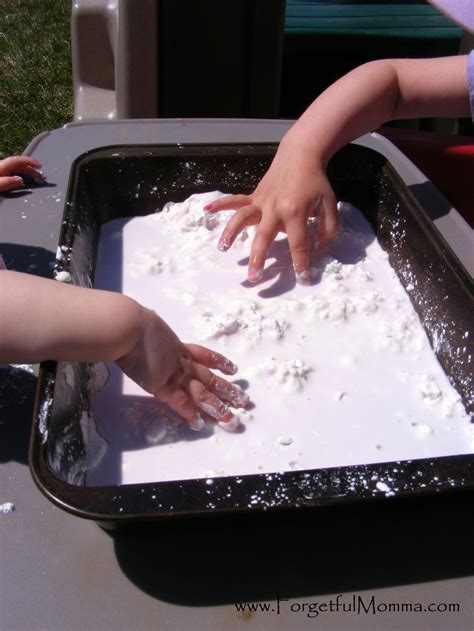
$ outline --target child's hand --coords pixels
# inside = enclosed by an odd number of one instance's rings
[[[0,192],[8,191],[24,186],[23,178],[19,174],[32,178],[38,184],[44,182],[44,177],[40,172],[41,164],[36,160],[30,157],[24,156],[14,156],[0,160]]]
[[[210,212],[231,209],[238,209],[227,224],[221,236],[218,248],[224,251],[229,248],[241,230],[247,226],[259,224],[252,244],[248,272],[248,281],[257,282],[262,278],[264,264],[269,248],[280,230],[287,232],[296,277],[299,282],[309,282],[309,254],[312,246],[309,242],[307,222],[310,217],[317,217],[319,221],[318,243],[323,244],[337,234],[339,224],[335,197],[324,171],[310,154],[306,154],[302,148],[293,147],[283,141],[269,169],[251,195],[229,195],[208,205],[204,208]]]
[[[202,429],[204,422],[198,411],[201,410],[212,417],[227,429],[233,430],[238,424],[238,420],[226,404],[227,402],[236,407],[244,407],[249,401],[248,395],[239,387],[212,373],[209,368],[217,369],[228,375],[236,374],[237,367],[229,360],[217,353],[201,346],[181,343],[177,336],[156,313],[143,307],[143,319],[138,340],[131,352],[117,361],[118,366],[141,387],[181,415],[196,430]]]

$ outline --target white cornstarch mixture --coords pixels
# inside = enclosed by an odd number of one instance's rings
[[[99,463],[88,471],[88,484],[134,483],[323,468],[471,453],[473,445],[472,427],[458,395],[439,365],[413,307],[365,217],[349,204],[340,204],[341,232],[335,240],[312,255],[311,284],[296,285],[286,235],[280,234],[270,250],[263,281],[254,286],[245,280],[254,227],[243,231],[227,253],[220,252],[216,244],[232,211],[210,214],[202,207],[223,194],[215,192],[190,196],[185,202],[167,204],[159,214],[110,221],[102,227],[97,265],[96,287],[121,291],[157,312],[185,342],[199,343],[224,354],[240,367],[233,379],[247,391],[252,403],[244,410],[236,411],[241,423],[234,433],[225,432],[211,420],[196,432],[111,365],[108,383],[92,396],[92,412],[98,431],[109,445]]]

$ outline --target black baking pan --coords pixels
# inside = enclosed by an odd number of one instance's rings
[[[303,471],[215,478],[212,485],[205,479],[113,486],[88,486],[85,446],[80,419],[91,410],[87,386],[91,365],[74,364],[74,384],[67,382],[64,363],[46,362],[40,368],[30,449],[30,466],[35,481],[44,494],[63,509],[113,528],[162,518],[312,507],[375,500],[392,501],[375,484],[388,479],[397,499],[449,491],[471,491],[474,487],[474,455],[465,455]],[[329,177],[338,198],[363,209],[403,286],[413,285],[409,295],[440,362],[469,413],[474,411],[472,364],[474,353],[472,337],[463,337],[472,325],[473,282],[386,157],[375,151],[352,143],[337,153],[329,164]],[[268,167],[277,147],[267,144],[205,146],[185,145],[105,147],[80,156],[72,166],[60,240],[64,254],[56,260],[56,271],[68,271],[76,285],[93,286],[100,227],[104,222],[121,217],[150,214],[169,201],[182,201],[193,193],[220,190],[227,192],[251,192]],[[251,496],[260,498],[251,504]]]

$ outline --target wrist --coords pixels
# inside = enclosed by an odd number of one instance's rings
[[[113,360],[118,361],[133,352],[133,350],[139,346],[144,337],[144,333],[150,320],[149,310],[128,296],[121,296],[120,314],[120,321],[116,329],[115,339],[113,343]]]
[[[311,164],[314,169],[321,169],[325,170],[329,158],[325,161],[324,148],[317,135],[314,131],[308,130],[302,125],[300,126],[298,121],[285,135],[281,141],[278,153],[282,154],[291,155],[292,159],[296,158],[303,161],[308,164]]]

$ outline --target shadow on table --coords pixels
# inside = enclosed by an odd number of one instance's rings
[[[28,460],[28,450],[37,378],[31,371],[31,367],[17,368],[4,364],[0,364],[0,462],[15,461],[26,464]],[[7,269],[42,276],[50,276],[55,255],[47,250],[39,247],[19,245],[12,243],[0,243],[0,252]]]
[[[37,379],[35,375],[22,369],[0,364],[0,463],[15,461],[25,464],[28,462],[28,450],[32,421],[33,408]]]
[[[425,183],[410,185],[409,189],[414,195],[433,221],[449,214],[452,208],[451,203],[433,186],[431,182],[423,182]]]
[[[27,273],[39,276],[51,277],[55,259],[55,254],[41,247],[20,245],[12,243],[0,243],[0,251],[7,269],[14,271]]]
[[[390,586],[432,581],[471,575],[474,570],[473,538],[474,516],[469,510],[473,496],[466,492],[433,497],[386,500],[366,504],[318,509],[303,509],[277,514],[263,514],[259,516],[219,517],[159,524],[140,531],[112,533],[118,562],[128,578],[143,591],[158,599],[185,606],[204,606],[275,599],[277,595],[292,598],[322,594],[352,592]]]

